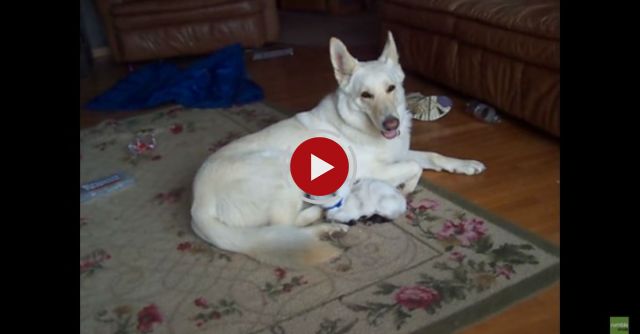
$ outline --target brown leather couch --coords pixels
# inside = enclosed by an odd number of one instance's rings
[[[284,10],[299,11],[322,12],[328,13],[334,15],[339,15],[355,13],[363,10],[366,4],[364,0],[279,0],[278,3],[279,8]]]
[[[180,56],[205,54],[233,43],[240,43],[246,47],[258,47],[267,42],[275,41],[279,33],[279,25],[275,0],[96,0],[104,22],[111,50],[115,60],[119,62],[131,62]]]
[[[384,0],[381,9],[383,29],[392,31],[398,47],[402,65],[446,86],[493,105],[503,112],[521,119],[555,136],[560,137],[560,107],[559,103],[560,79],[560,27],[559,0]]]

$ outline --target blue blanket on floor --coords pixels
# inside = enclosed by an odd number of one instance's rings
[[[243,104],[263,100],[263,92],[261,88],[247,77],[244,65],[244,56],[242,46],[235,44],[220,50],[182,70],[173,64],[162,62],[155,63],[139,68],[120,81],[111,89],[89,102],[86,107],[92,110],[130,110],[150,108],[170,103],[174,103],[191,108],[208,108],[229,107],[235,104]]]

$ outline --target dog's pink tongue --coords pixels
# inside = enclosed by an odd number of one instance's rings
[[[398,134],[398,130],[396,129],[397,130],[382,131],[383,136],[387,139],[391,139],[395,138]]]

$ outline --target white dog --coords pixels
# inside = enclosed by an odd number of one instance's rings
[[[377,60],[361,62],[351,56],[342,42],[335,38],[330,40],[330,57],[338,84],[337,90],[323,99],[317,107],[234,141],[210,156],[204,163],[195,177],[191,212],[193,230],[201,238],[220,248],[245,254],[267,263],[294,266],[319,264],[338,256],[341,251],[329,243],[322,241],[320,237],[337,232],[347,232],[347,225],[326,223],[309,225],[322,217],[323,209],[316,205],[310,205],[303,201],[304,194],[289,178],[288,160],[292,151],[298,144],[322,131],[330,132],[353,149],[357,166],[355,179],[370,178],[384,181],[395,187],[400,187],[405,194],[414,190],[424,169],[473,175],[482,172],[485,168],[481,162],[451,158],[435,153],[409,150],[411,117],[406,108],[403,84],[404,74],[398,61],[398,54],[393,37],[390,32],[383,52]]]

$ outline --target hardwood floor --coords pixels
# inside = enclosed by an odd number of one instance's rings
[[[464,176],[424,171],[423,177],[514,223],[558,245],[560,240],[559,229],[559,142],[514,120],[507,119],[500,124],[492,125],[481,123],[463,112],[464,99],[409,73],[405,85],[407,92],[419,91],[425,94],[446,93],[454,99],[454,110],[437,122],[415,122],[412,134],[412,148],[436,151],[446,155],[483,161],[488,168],[483,174],[475,176]],[[260,61],[247,60],[247,69],[253,79],[264,89],[267,102],[289,113],[310,109],[325,95],[334,89],[336,85],[328,56],[328,48],[297,47],[294,56]],[[463,333],[559,333],[559,282],[541,293],[477,324],[464,330]],[[113,84],[127,72],[126,67],[108,64],[99,64],[89,77],[81,80],[80,99],[81,105]],[[137,113],[103,113],[89,112],[80,108],[80,127],[92,126],[107,118],[128,117]],[[371,59],[378,55],[374,50],[364,48],[351,50],[354,56],[363,60]]]

